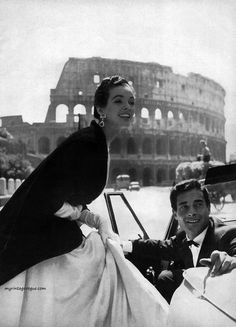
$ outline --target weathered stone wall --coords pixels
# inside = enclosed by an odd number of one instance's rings
[[[44,124],[33,124],[30,138],[28,141],[35,152],[47,154],[53,150],[61,141],[78,127],[78,113],[80,113],[80,127],[87,126],[93,117],[93,97],[97,86],[104,77],[118,74],[129,80],[135,88],[136,94],[136,111],[134,123],[129,130],[123,130],[111,144],[111,160],[109,184],[113,183],[117,174],[122,173],[130,173],[131,179],[141,181],[144,185],[171,184],[175,177],[175,168],[181,161],[194,161],[200,150],[200,139],[206,139],[214,160],[225,161],[225,153],[226,143],[224,135],[225,131],[224,103],[225,91],[219,84],[198,74],[191,73],[186,76],[173,73],[172,68],[155,63],[134,62],[125,60],[95,58],[71,58],[66,62],[56,87],[50,91],[50,103]],[[66,118],[64,123],[56,123],[57,114],[62,104],[66,109]]]

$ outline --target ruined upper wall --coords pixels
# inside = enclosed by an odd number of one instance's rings
[[[66,96],[72,100],[80,94],[87,96],[93,96],[97,86],[97,81],[94,80],[94,76],[99,76],[100,80],[107,76],[118,74],[123,76],[133,83],[138,98],[145,98],[183,104],[189,106],[199,107],[203,109],[213,111],[224,116],[224,103],[225,91],[219,84],[210,79],[194,73],[190,73],[186,76],[180,75],[173,72],[171,67],[161,65],[157,63],[151,63],[135,62],[126,60],[108,59],[96,57],[90,58],[69,58],[65,65],[55,90],[51,90],[51,100],[55,96]]]

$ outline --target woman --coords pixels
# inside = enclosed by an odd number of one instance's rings
[[[0,285],[5,283],[26,269],[42,261],[71,251],[80,245],[82,241],[82,233],[77,223],[72,220],[79,217],[81,209],[86,209],[86,205],[99,196],[106,184],[108,159],[108,148],[111,141],[123,126],[128,127],[134,113],[134,90],[125,79],[118,76],[114,76],[110,78],[105,78],[96,90],[94,102],[94,115],[98,122],[92,121],[90,127],[77,131],[69,137],[44,160],[15,193],[0,213]],[[83,214],[80,219],[86,220],[91,225],[104,230],[107,226],[106,222],[101,223],[98,216],[87,215]]]
[[[85,207],[101,193],[106,183],[108,155],[107,147],[122,126],[128,127],[134,112],[134,91],[125,79],[115,76],[103,80],[95,93],[94,108],[94,115],[98,122],[92,121],[91,126],[73,134],[62,144],[36,169],[16,192],[1,212],[0,223],[1,236],[0,273],[2,287],[0,287],[0,316],[4,326],[11,327],[93,327],[97,326],[106,327],[147,327],[165,326],[168,309],[167,303],[155,289],[124,256],[119,242],[115,242],[117,236],[113,234],[107,221],[99,216],[88,211]],[[97,228],[100,234],[93,232],[87,238],[83,238],[79,225],[84,222],[90,226]]]

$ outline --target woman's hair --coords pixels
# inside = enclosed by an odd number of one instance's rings
[[[175,185],[172,189],[170,194],[170,198],[171,206],[174,211],[177,211],[177,196],[187,191],[194,190],[192,189],[200,190],[203,194],[207,207],[210,207],[210,203],[209,196],[208,192],[205,186],[201,185],[201,184],[198,180],[194,179],[189,179],[191,180],[186,180],[179,183]]]
[[[126,79],[123,78],[117,75],[109,77],[107,77],[103,79],[101,83],[98,87],[95,93],[94,100],[94,117],[98,119],[100,118],[99,114],[97,110],[97,106],[102,108],[106,106],[107,105],[108,97],[109,99],[110,90],[116,87],[124,85],[128,85],[133,91],[133,88]]]

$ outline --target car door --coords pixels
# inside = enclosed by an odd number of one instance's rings
[[[105,192],[104,195],[112,228],[114,232],[118,234],[122,240],[131,240],[141,238],[145,240],[149,238],[149,236],[145,228],[140,221],[135,212],[123,193],[124,192]],[[162,269],[166,268],[170,263],[162,260],[154,262],[151,258],[145,258],[128,254],[127,253],[126,258],[131,261],[148,280],[154,284],[155,284],[155,277],[160,273]],[[177,222],[172,215],[165,234],[165,238],[168,238],[176,233],[177,226]]]

